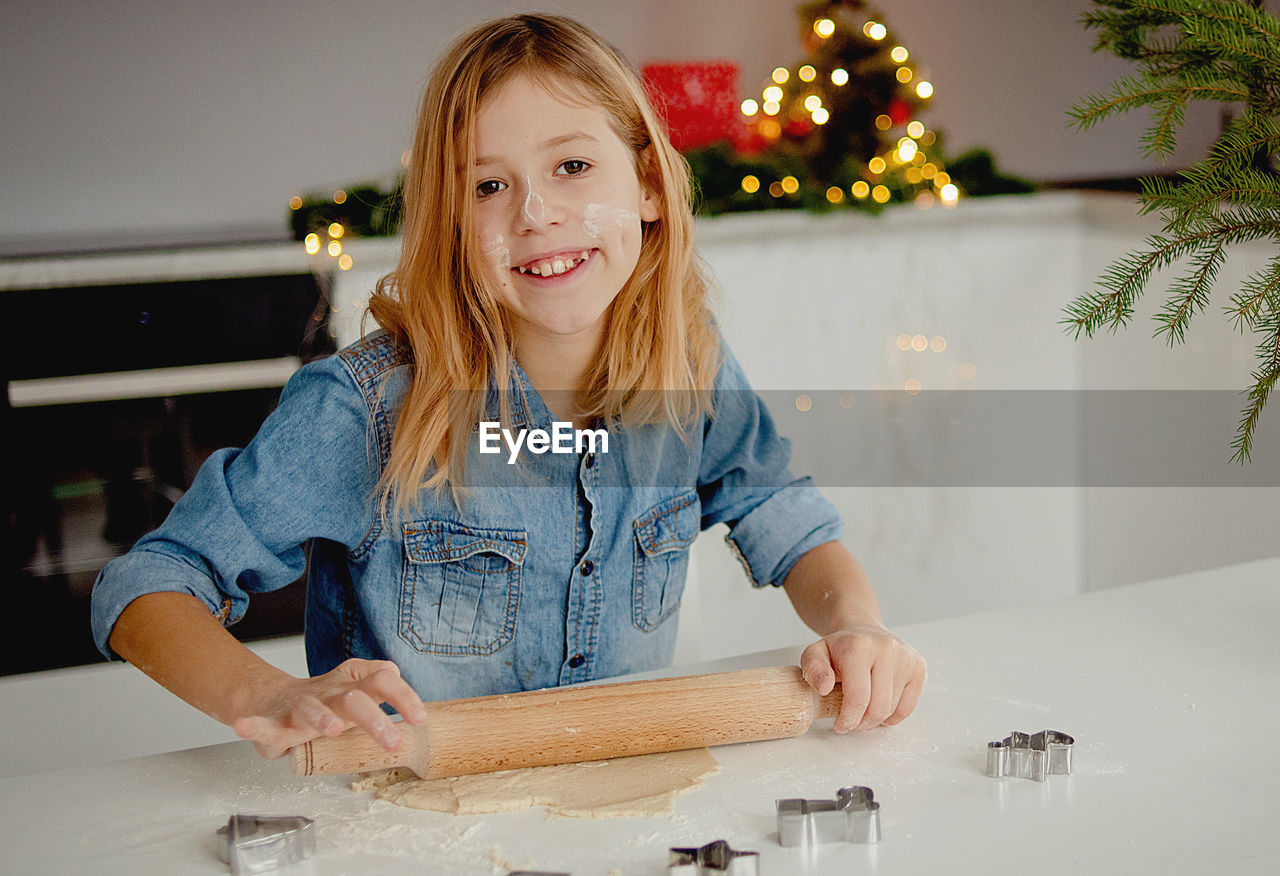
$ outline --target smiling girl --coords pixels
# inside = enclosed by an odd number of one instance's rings
[[[293,376],[276,409],[247,448],[214,453],[164,524],[103,570],[94,589],[94,636],[105,654],[126,659],[275,758],[300,742],[360,725],[389,749],[402,742],[382,703],[416,724],[427,719],[420,699],[444,699],[564,685],[665,666],[671,658],[690,545],[699,531],[720,522],[754,586],[782,586],[802,619],[821,637],[802,656],[803,677],[822,695],[844,684],[838,731],[898,723],[914,709],[926,677],[923,658],[884,628],[866,573],[839,542],[840,518],[812,485],[787,471],[789,448],[716,331],[694,251],[689,178],[645,98],[639,79],[618,52],[577,22],[556,16],[520,15],[485,24],[455,42],[433,72],[422,102],[405,190],[401,258],[369,303],[380,331]],[[305,571],[308,579],[305,641],[311,678],[297,679],[265,663],[224,630],[244,614],[251,594],[285,586]],[[517,465],[481,451],[481,423],[552,433],[560,423],[607,433],[608,450],[521,454]]]

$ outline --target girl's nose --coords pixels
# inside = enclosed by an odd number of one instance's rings
[[[530,178],[526,177],[523,182],[519,208],[516,218],[517,231],[524,233],[541,230],[547,227],[560,224],[562,220],[562,211],[547,199]]]

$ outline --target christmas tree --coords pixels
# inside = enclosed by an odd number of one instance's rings
[[[1165,231],[1148,239],[1145,250],[1132,253],[1113,264],[1099,281],[1099,289],[1079,297],[1067,309],[1064,324],[1077,337],[1105,327],[1113,331],[1131,321],[1135,303],[1156,271],[1187,259],[1183,274],[1168,287],[1169,297],[1156,316],[1156,334],[1171,344],[1182,343],[1190,320],[1207,305],[1230,246],[1257,240],[1280,241],[1280,178],[1274,160],[1280,149],[1280,92],[1276,91],[1280,64],[1280,21],[1265,11],[1258,0],[1095,0],[1095,9],[1084,16],[1085,25],[1100,32],[1097,47],[1138,63],[1139,75],[1119,81],[1110,93],[1088,97],[1071,112],[1078,127],[1087,129],[1107,117],[1137,108],[1151,108],[1153,117],[1143,140],[1149,155],[1171,155],[1189,101],[1206,100],[1239,109],[1205,159],[1191,165],[1174,180],[1143,180],[1142,212],[1162,214]],[[1257,340],[1257,363],[1235,438],[1233,460],[1248,460],[1261,412],[1280,375],[1280,256],[1244,283],[1224,309],[1239,331],[1251,331]]]
[[[989,154],[978,150],[955,162],[950,173],[942,158],[940,135],[921,120],[933,94],[933,84],[921,76],[909,51],[889,28],[880,12],[861,0],[827,0],[802,4],[798,10],[803,61],[776,68],[758,96],[741,101],[742,124],[732,137],[684,151],[700,188],[703,213],[788,208],[828,209],[838,204],[876,208],[892,202],[955,203],[968,182],[980,194],[1030,191],[1030,184],[997,174]],[[671,86],[657,81],[657,92],[673,94]]]

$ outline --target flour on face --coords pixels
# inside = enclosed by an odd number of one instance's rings
[[[637,212],[627,210],[615,204],[588,203],[583,210],[583,224],[584,232],[594,240],[599,241],[605,229],[615,228],[619,230],[625,230],[639,224],[640,217]]]
[[[526,222],[536,225],[542,224],[545,218],[546,209],[544,200],[534,189],[530,177],[524,176],[526,195],[522,208],[522,216]]]
[[[504,237],[500,235],[484,245],[484,255],[489,262],[500,267],[502,272],[510,271],[511,266],[511,258],[510,249],[506,245]],[[500,272],[499,277],[504,276]]]

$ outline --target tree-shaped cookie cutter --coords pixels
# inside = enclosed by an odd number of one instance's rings
[[[1032,734],[1014,731],[1005,739],[988,743],[986,773],[990,777],[1010,776],[1044,781],[1047,775],[1070,775],[1072,766],[1073,737],[1060,731],[1045,730]]]
[[[835,800],[781,799],[776,801],[779,844],[788,847],[812,844],[843,842],[856,843],[877,843],[880,838],[879,803],[875,801],[872,789],[863,785],[839,788]]]
[[[288,864],[299,862],[315,853],[316,845],[312,819],[301,816],[267,816],[235,814],[217,832],[217,854],[220,861],[227,863],[233,876],[273,871]]]
[[[758,852],[733,850],[725,840],[718,840],[698,848],[671,848],[669,855],[668,876],[760,876]]]

